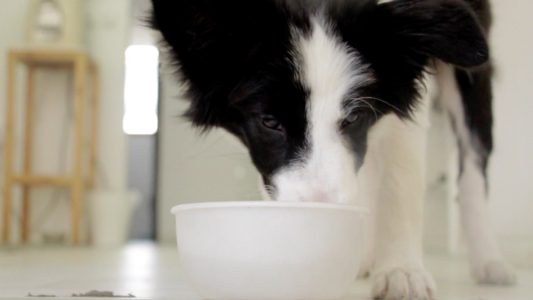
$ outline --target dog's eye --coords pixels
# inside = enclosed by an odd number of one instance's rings
[[[359,120],[359,116],[360,117],[358,112],[354,112],[349,115],[342,121],[340,126],[342,130],[343,129],[344,129],[351,125],[355,123]]]
[[[279,131],[280,132],[284,132],[284,129],[280,122],[273,116],[271,115],[265,115],[261,116],[261,121],[263,126],[271,130]]]

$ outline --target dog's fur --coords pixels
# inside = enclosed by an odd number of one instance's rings
[[[491,70],[487,40],[491,21],[488,0],[401,0],[381,2],[374,0],[337,0],[325,1],[303,0],[154,0],[153,24],[161,33],[176,61],[183,81],[187,84],[190,106],[187,115],[194,124],[204,129],[222,127],[237,136],[249,150],[254,163],[263,177],[265,190],[271,198],[281,201],[319,201],[355,203],[367,198],[375,219],[367,266],[374,276],[373,296],[378,299],[430,299],[434,297],[434,282],[422,263],[421,237],[422,201],[424,189],[425,126],[430,101],[438,101],[448,112],[457,136],[460,156],[459,200],[463,224],[470,250],[474,278],[481,283],[509,284],[514,281],[513,274],[503,263],[489,224],[486,202],[486,168],[492,148]]]

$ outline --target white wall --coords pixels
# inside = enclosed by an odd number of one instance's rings
[[[105,174],[106,181],[103,187],[115,190],[124,190],[126,186],[126,175],[125,138],[122,132],[124,60],[124,51],[129,37],[130,7],[130,0],[86,0],[87,17],[86,32],[88,50],[101,69],[101,113],[99,122],[100,132],[100,142],[98,152],[101,170],[99,174]],[[63,147],[63,127],[70,122],[65,116],[69,106],[67,100],[72,91],[64,88],[73,80],[64,70],[55,69],[38,72],[36,90],[38,111],[35,122],[36,136],[34,153],[35,168],[44,172],[59,171],[59,167],[66,158],[70,163],[70,156],[60,157]],[[0,0],[0,73],[0,145],[3,138],[5,94],[6,56],[8,49],[22,45],[24,40],[25,25],[29,0]],[[33,193],[32,202],[32,240],[39,240],[43,233],[70,233],[69,205],[65,193],[58,193],[51,189],[38,189]],[[18,227],[15,218],[13,224],[14,228]],[[16,140],[20,142],[20,131]]]
[[[492,42],[493,46],[493,55],[496,65],[495,96],[495,139],[496,147],[490,169],[491,185],[491,199],[492,213],[496,227],[500,235],[510,237],[520,237],[530,240],[533,244],[533,219],[531,215],[533,211],[533,108],[533,19],[531,15],[533,8],[533,0],[494,0],[495,23]]]
[[[3,135],[0,135],[0,150],[2,148],[4,137],[3,138],[4,119],[5,103],[6,77],[7,68],[6,61],[7,50],[10,46],[21,42],[25,33],[23,23],[25,17],[28,0],[22,0],[15,2],[8,0],[0,0],[0,3],[5,9],[0,10],[0,20],[2,26],[0,26],[0,101],[1,99],[0,108],[0,131]]]

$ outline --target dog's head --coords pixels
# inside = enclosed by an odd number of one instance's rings
[[[187,83],[190,106],[187,115],[194,124],[202,128],[221,127],[236,135],[246,146],[271,195],[276,199],[343,202],[351,201],[357,181],[357,171],[364,161],[368,131],[384,114],[395,114],[408,119],[416,104],[420,79],[429,62],[436,59],[461,67],[475,66],[488,61],[488,48],[483,30],[471,7],[462,0],[400,0],[378,4],[375,0],[332,1],[256,0],[153,0],[154,7],[153,24],[161,32],[177,62],[183,80]]]

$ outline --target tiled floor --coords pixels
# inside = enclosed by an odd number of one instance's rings
[[[171,247],[159,247],[149,244],[133,244],[121,250],[94,250],[87,248],[78,248],[74,249],[60,248],[0,249],[0,299],[23,299],[30,293],[34,295],[57,295],[58,299],[67,298],[74,293],[83,293],[91,290],[112,291],[118,295],[126,295],[130,293],[142,299],[200,300],[183,281],[179,271],[175,249]],[[494,287],[482,287],[474,285],[462,260],[430,255],[427,259],[428,266],[435,276],[439,287],[439,300],[533,300],[533,270],[519,269],[519,285],[510,288]],[[354,284],[352,295],[348,300],[367,300],[370,283],[365,280]]]

